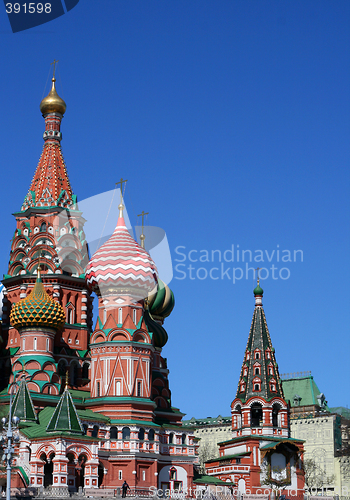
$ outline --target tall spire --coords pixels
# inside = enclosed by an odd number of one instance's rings
[[[262,303],[263,290],[260,286],[258,277],[258,282],[257,286],[254,290],[255,302],[255,306],[244,359],[236,397],[240,399],[243,403],[253,396],[259,396],[268,401],[277,396],[283,398],[283,392],[274,351],[271,340]]]
[[[58,206],[68,208],[73,208],[76,202],[76,198],[73,194],[62,154],[60,143],[62,138],[62,134],[60,130],[61,122],[66,109],[66,104],[56,91],[55,84],[56,80],[53,75],[52,82],[52,87],[48,95],[41,101],[40,108],[45,120],[45,130],[43,136],[45,142],[41,156],[27,195],[20,210],[24,211],[31,207],[47,207]]]

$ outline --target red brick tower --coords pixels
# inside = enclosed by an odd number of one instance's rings
[[[9,317],[12,305],[29,295],[35,285],[39,260],[44,287],[49,296],[62,305],[66,320],[62,330],[54,335],[48,353],[46,346],[36,345],[36,354],[41,355],[46,354],[53,357],[57,367],[57,379],[54,386],[47,388],[48,394],[54,394],[60,390],[62,374],[68,370],[70,375],[70,386],[79,389],[89,390],[88,371],[89,366],[88,351],[88,340],[91,327],[91,305],[90,294],[85,284],[84,272],[88,259],[88,252],[83,229],[83,220],[70,184],[61,149],[61,122],[66,109],[66,104],[58,95],[55,88],[55,78],[53,78],[51,92],[41,101],[40,108],[45,120],[44,147],[31,184],[20,211],[15,213],[16,229],[12,240],[8,272],[3,281],[5,287],[3,321],[3,339],[11,358],[3,357],[0,362],[5,368],[2,372],[1,386],[5,388],[9,381],[10,365],[24,348],[20,341],[21,337],[16,327],[10,324]],[[45,404],[50,399],[39,391],[37,397],[33,395],[36,404]],[[39,370],[45,372],[45,367],[41,366]]]

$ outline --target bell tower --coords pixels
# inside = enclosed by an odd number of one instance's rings
[[[255,307],[240,375],[236,397],[232,403],[232,421],[233,437],[255,434],[260,435],[289,437],[288,422],[288,409],[284,397],[273,346],[271,340],[262,303],[263,293],[258,280],[257,286],[254,290]]]

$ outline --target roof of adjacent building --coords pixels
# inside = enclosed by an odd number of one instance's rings
[[[291,407],[302,406],[308,406],[317,405],[323,407],[328,411],[331,411],[326,402],[323,394],[319,389],[312,375],[308,375],[304,377],[300,377],[290,378],[282,380],[283,391],[285,396],[286,401],[290,401]]]
[[[347,419],[350,419],[350,409],[346,407],[331,407],[330,410],[332,413],[336,413],[341,415]]]
[[[232,418],[231,416],[227,416],[223,417],[219,414],[218,417],[214,417],[198,418],[193,417],[189,420],[183,420],[182,422],[183,426],[190,427],[210,426],[213,425],[219,426],[220,425],[227,425],[232,423]]]

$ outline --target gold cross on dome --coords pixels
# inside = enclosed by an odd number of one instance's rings
[[[121,200],[122,202],[122,198],[123,184],[124,184],[128,181],[127,180],[123,180],[123,178],[121,178],[119,182],[116,183],[116,185],[117,187],[120,183],[120,188]]]
[[[50,64],[53,65],[53,78],[55,78],[55,73],[56,65],[59,61],[57,60],[55,60]]]
[[[145,213],[143,210],[142,213],[136,216],[141,217],[142,217],[142,231],[143,233],[144,223],[144,216],[149,214],[150,213]]]

